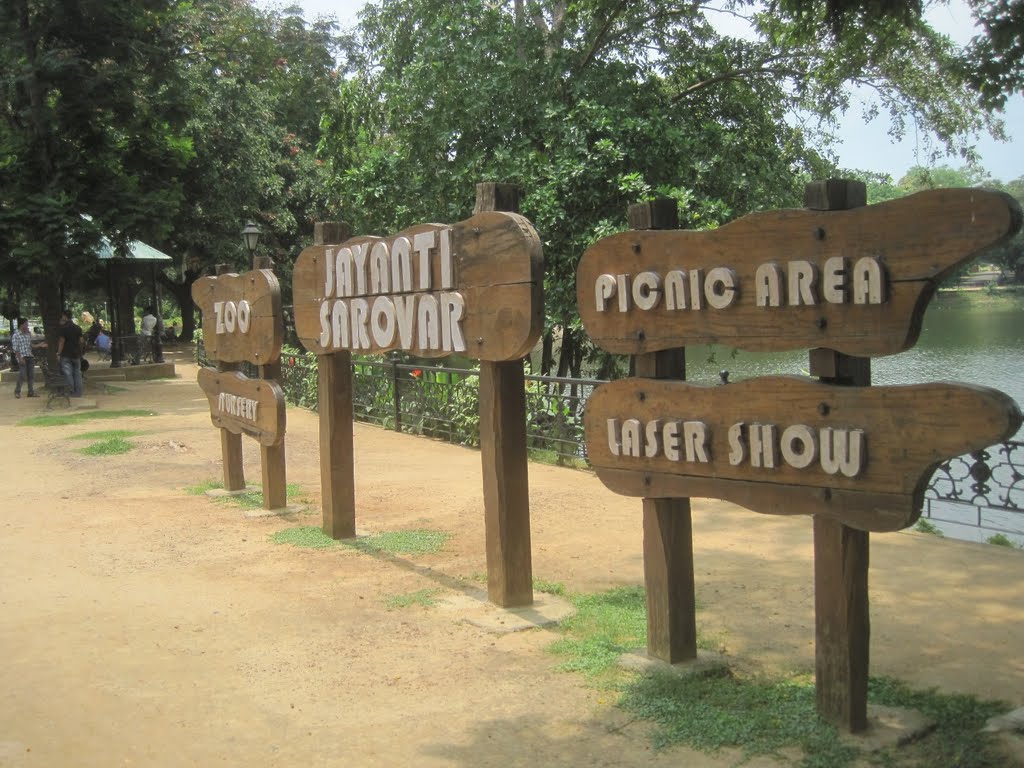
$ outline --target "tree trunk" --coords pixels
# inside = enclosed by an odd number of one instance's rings
[[[179,306],[182,320],[182,327],[179,337],[179,341],[193,341],[196,324],[195,319],[195,307],[192,297],[191,288],[193,283],[201,274],[197,271],[187,270],[183,282],[176,282],[172,280],[165,274],[158,276],[161,282],[175,298]]]
[[[60,289],[56,280],[42,279],[36,284],[36,292],[39,309],[43,322],[44,333],[47,344],[46,358],[51,372],[59,371],[57,357],[57,337],[61,310],[60,301]]]
[[[549,376],[553,365],[553,330],[548,329],[543,335],[542,352],[540,367],[541,376]]]

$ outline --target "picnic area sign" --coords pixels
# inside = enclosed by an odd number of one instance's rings
[[[1020,227],[1020,210],[1007,194],[975,189],[944,189],[924,192],[890,202],[843,211],[787,210],[759,212],[708,231],[649,230],[623,232],[600,240],[584,253],[577,272],[577,304],[587,333],[598,346],[612,353],[639,354],[682,346],[721,344],[755,352],[824,347],[854,356],[887,355],[910,349],[918,338],[925,309],[941,280],[984,248],[1003,239]]]
[[[305,347],[319,355],[344,350],[366,354],[378,354],[397,349],[425,358],[442,357],[457,353],[476,360],[504,361],[522,359],[537,342],[543,327],[542,275],[543,263],[540,239],[528,221],[516,213],[488,211],[451,226],[430,224],[414,227],[388,238],[358,237],[337,245],[313,245],[299,255],[293,275],[296,332]]]

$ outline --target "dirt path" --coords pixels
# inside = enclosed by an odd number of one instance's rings
[[[387,559],[340,548],[320,552],[273,544],[268,535],[288,527],[319,523],[318,514],[247,520],[238,509],[185,493],[182,488],[220,477],[220,446],[192,367],[181,366],[179,380],[125,384],[96,398],[102,409],[151,408],[157,416],[44,428],[16,427],[17,421],[41,411],[44,400],[13,399],[11,384],[0,386],[0,430],[5,482],[0,523],[0,653],[6,661],[0,709],[0,766],[465,766],[728,766],[736,755],[703,756],[678,749],[655,753],[645,725],[628,722],[605,692],[588,688],[579,676],[558,672],[547,648],[555,634],[541,630],[492,636],[438,607],[387,608],[386,599],[424,589],[476,589],[485,567],[479,453],[358,424],[355,436],[359,532],[420,528],[442,529],[455,535],[440,554]],[[1020,603],[1024,553],[900,532],[872,538],[872,673],[895,675],[912,684],[998,697],[1024,705],[1024,606]],[[695,549],[701,632],[716,639],[739,666],[805,670],[813,667],[813,602],[809,521],[759,516],[723,503],[695,501]],[[612,495],[587,473],[530,465],[534,575],[583,592],[642,582],[640,503]],[[319,480],[316,415],[290,408],[287,439],[288,479],[318,503]],[[133,452],[100,460],[81,456],[69,435],[110,428],[144,429]],[[259,483],[259,458],[254,442],[245,440],[247,478]]]

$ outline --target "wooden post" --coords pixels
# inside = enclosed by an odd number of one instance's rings
[[[648,635],[647,652],[650,657],[673,663],[695,659],[697,654],[691,505],[689,498],[645,499],[643,503],[643,543]],[[637,377],[685,380],[686,372],[684,347],[634,356],[631,367]],[[678,210],[676,201],[662,198],[652,202],[629,206],[628,218],[631,230],[678,228]]]
[[[524,361],[491,362],[481,360],[480,365],[480,425],[489,601],[503,607],[527,606],[533,603],[528,471],[525,428],[526,420]],[[476,185],[476,203],[474,214],[486,211],[518,211],[520,188],[510,184],[483,183]]]
[[[866,730],[870,634],[868,587],[869,545],[868,533],[816,515],[813,522],[814,541],[816,706],[819,716],[844,730],[854,733]],[[846,355],[827,349],[815,349],[810,351],[810,373],[827,383],[845,386],[870,386],[870,359]],[[866,188],[863,182],[831,179],[808,184],[805,190],[805,207],[815,210],[843,210],[866,205]],[[821,239],[829,237],[826,229],[815,234]]]
[[[355,537],[355,508],[353,422],[353,387],[351,351],[345,350],[317,356],[321,488],[322,502],[322,528],[325,534],[336,540]],[[339,222],[318,222],[314,229],[314,245],[341,243],[350,238],[350,230],[346,224]]]
[[[241,435],[230,432],[222,427],[220,431],[225,491],[235,491],[244,490],[246,486],[244,474]],[[236,363],[217,362],[218,371],[231,371],[238,370],[240,366]],[[230,271],[228,264],[217,264],[216,269],[216,274],[221,275]]]
[[[266,510],[281,509],[287,506],[287,492],[285,446],[285,440],[283,436],[276,445],[270,446],[260,445],[262,476],[263,505]],[[259,366],[259,377],[264,380],[282,382],[280,358],[272,363]],[[253,256],[253,270],[262,269],[273,270],[273,262],[268,256]]]

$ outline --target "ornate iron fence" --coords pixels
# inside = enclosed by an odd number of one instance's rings
[[[1000,534],[1012,542],[1024,545],[1024,442],[1010,441],[942,463],[935,471],[925,494],[923,517],[933,521],[943,530],[958,538],[985,540]]]
[[[389,429],[469,446],[479,446],[479,411],[478,370],[411,364],[377,358],[353,361],[354,418]],[[956,538],[984,541],[998,534],[1019,545],[1024,543],[1024,442],[1010,441],[942,463],[936,470],[925,493],[923,516]],[[526,376],[527,438],[532,456],[551,463],[587,467],[582,414],[587,399],[600,380],[531,376]],[[311,353],[288,348],[282,355],[282,384],[289,402],[316,410],[317,403],[316,359]],[[208,365],[201,342],[197,344],[197,361]],[[254,367],[242,365],[251,375],[255,375]]]

